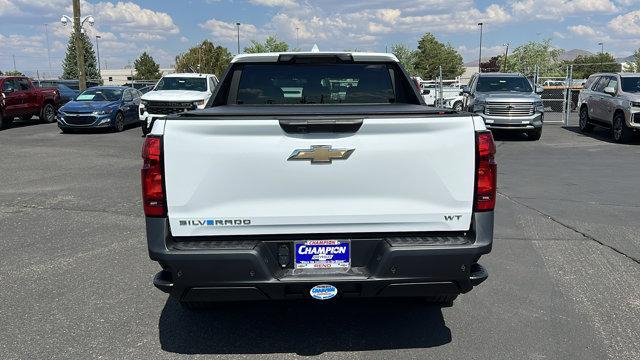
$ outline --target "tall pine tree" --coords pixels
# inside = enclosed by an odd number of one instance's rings
[[[101,78],[97,68],[97,63],[93,45],[88,36],[84,33],[80,33],[81,44],[83,45],[85,72],[87,80],[100,80]],[[79,79],[76,50],[75,33],[74,31],[70,37],[66,52],[66,54],[62,64],[63,68],[63,72],[62,79]]]

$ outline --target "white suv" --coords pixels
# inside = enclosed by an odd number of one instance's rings
[[[149,133],[155,120],[173,114],[185,111],[204,108],[212,95],[215,88],[218,83],[217,76],[210,74],[178,73],[164,76],[158,83],[153,90],[142,96],[139,108],[139,118],[141,122],[142,131],[145,135]]]

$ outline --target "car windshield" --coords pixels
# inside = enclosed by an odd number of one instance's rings
[[[361,103],[378,104],[385,104],[408,101],[395,93],[391,76],[399,76],[394,69],[384,64],[261,64],[245,65],[242,72],[236,102],[238,104],[285,104],[292,105],[297,104],[357,104]]]
[[[186,90],[202,92],[207,92],[207,84],[205,78],[193,78],[171,77],[165,77],[159,81],[155,89],[156,91],[163,90]]]
[[[118,89],[88,89],[79,95],[76,99],[76,101],[116,101],[122,98],[123,91]]]
[[[621,87],[623,92],[638,93],[640,93],[640,77],[622,77],[621,80]]]
[[[524,77],[519,77],[512,76],[508,77],[480,77],[475,91],[482,92],[521,92],[530,93],[533,91],[530,82]]]

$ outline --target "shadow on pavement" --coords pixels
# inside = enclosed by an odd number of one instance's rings
[[[514,131],[509,131],[491,130],[493,134],[495,141],[529,141],[528,137],[524,132]],[[544,135],[544,128],[543,130],[543,137]]]
[[[322,303],[301,301],[240,303],[215,305],[211,310],[195,311],[183,309],[174,299],[168,298],[159,321],[159,338],[163,350],[183,354],[259,354],[292,353],[305,356],[322,354],[328,352],[426,348],[446,344],[451,341],[451,333],[444,323],[441,307],[430,305],[420,299],[402,300],[377,300],[355,299]]]
[[[571,127],[563,127],[563,129],[576,134],[583,137],[588,137],[599,140],[607,142],[617,144],[612,140],[611,130],[603,127],[596,126],[591,132],[586,134],[581,132],[578,126],[573,126]],[[629,144],[640,144],[640,133],[637,133],[635,137]]]

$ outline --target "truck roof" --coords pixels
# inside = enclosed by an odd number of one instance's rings
[[[211,76],[215,76],[211,74],[193,73],[174,73],[172,74],[168,74],[163,76],[163,77],[168,78],[178,77],[185,78],[205,78]]]
[[[267,53],[240,54],[235,56],[232,61],[232,63],[243,63],[256,62],[273,63],[278,62],[280,56],[302,56],[306,57],[323,56],[351,56],[353,60],[358,62],[369,61],[394,62],[399,62],[395,55],[388,53],[358,52],[333,52],[329,51],[327,52],[289,52]]]

